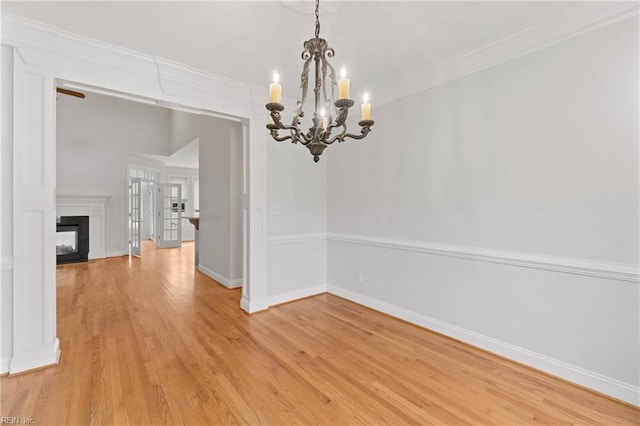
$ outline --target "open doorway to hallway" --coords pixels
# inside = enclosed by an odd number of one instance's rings
[[[93,259],[131,254],[144,256],[145,241],[152,241],[156,247],[179,247],[182,243],[196,240],[196,231],[189,219],[198,218],[200,240],[191,245],[200,253],[196,268],[227,287],[241,287],[243,282],[243,246],[245,230],[242,207],[242,193],[244,189],[244,135],[241,122],[147,104],[87,90],[83,99],[58,94],[57,107],[57,194],[99,194],[105,197],[102,238],[103,255],[89,257]]]

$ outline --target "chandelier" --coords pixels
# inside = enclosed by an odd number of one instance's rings
[[[374,122],[371,118],[371,107],[366,92],[361,107],[360,134],[347,133],[347,127],[346,122],[349,109],[354,105],[354,101],[349,97],[350,81],[346,77],[344,67],[341,71],[341,78],[336,82],[335,70],[328,60],[333,57],[335,53],[325,39],[319,38],[320,29],[319,16],[319,0],[315,0],[315,37],[304,42],[304,49],[302,53],[303,69],[301,76],[301,84],[302,94],[295,110],[291,124],[287,125],[282,122],[281,113],[284,109],[282,102],[282,87],[279,83],[278,73],[274,73],[274,80],[269,89],[270,102],[266,104],[269,115],[270,121],[266,126],[273,138],[279,142],[289,140],[293,143],[300,143],[308,148],[312,155],[315,162],[319,162],[319,157],[326,148],[335,142],[343,142],[346,138],[357,139],[363,139],[369,133]],[[304,115],[303,108],[307,100],[309,82],[310,64],[314,60],[314,110],[312,120],[312,127],[306,132],[300,128],[301,119]],[[280,130],[285,131],[281,137]],[[337,87],[338,97],[335,96]]]

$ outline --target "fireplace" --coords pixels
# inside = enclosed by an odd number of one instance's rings
[[[57,219],[56,240],[56,248],[57,264],[84,262],[88,262],[89,246],[89,216],[62,216]]]

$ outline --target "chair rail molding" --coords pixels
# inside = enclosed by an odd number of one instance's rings
[[[597,261],[584,259],[560,257],[540,254],[498,250],[475,247],[456,246],[430,242],[403,240],[368,236],[333,233],[328,233],[328,240],[352,244],[361,244],[395,250],[411,251],[433,255],[453,257],[477,261],[496,263],[514,266],[596,277],[636,283],[640,282],[639,265]]]
[[[316,233],[295,234],[285,235],[271,236],[267,238],[268,245],[272,245],[287,244],[305,242],[311,241],[326,240],[327,238],[327,232],[320,232]]]

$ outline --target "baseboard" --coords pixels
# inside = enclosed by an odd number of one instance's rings
[[[448,323],[353,292],[329,284],[327,291],[330,293],[409,322],[496,354],[588,388],[634,405],[640,406],[640,388],[543,355],[492,338]]]
[[[90,251],[88,257],[90,260],[97,259],[107,258],[107,253],[103,250],[99,250],[101,251],[96,251],[94,252]]]
[[[127,250],[123,250],[125,251],[109,251],[106,253],[106,257],[116,257],[127,256],[129,255],[129,251]]]
[[[243,285],[243,279],[239,278],[241,279],[235,279],[230,281],[230,288],[241,288]]]
[[[5,374],[9,372],[10,362],[10,358],[4,358],[0,360],[0,374]]]
[[[57,364],[61,353],[59,345],[59,341],[56,337],[52,350],[48,352],[22,358],[14,357],[10,360],[8,370],[10,374],[15,374],[48,366]]]
[[[272,306],[285,303],[291,302],[300,299],[320,294],[327,292],[327,285],[325,284],[315,286],[306,288],[272,296],[267,298],[269,306]]]
[[[269,309],[269,306],[264,299],[258,301],[254,298],[249,300],[244,294],[241,299],[240,305],[243,310],[249,314],[252,314],[265,311]]]
[[[208,276],[219,283],[230,289],[242,287],[243,283],[243,279],[234,279],[232,280],[202,265],[198,265],[197,267],[199,271]]]

